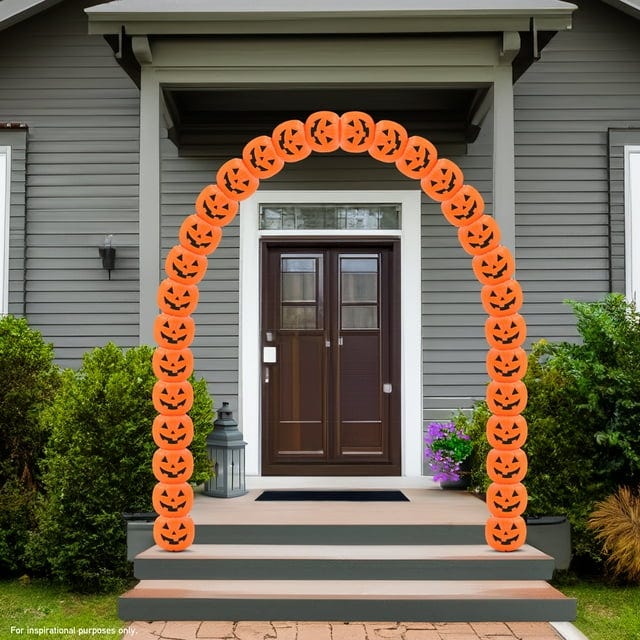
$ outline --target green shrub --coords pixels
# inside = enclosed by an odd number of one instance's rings
[[[529,470],[525,481],[530,497],[526,515],[566,515],[571,523],[574,553],[578,560],[601,560],[601,548],[587,524],[595,503],[613,493],[619,485],[638,484],[640,476],[640,317],[633,306],[626,303],[622,296],[613,293],[600,302],[590,303],[571,302],[582,339],[581,344],[537,342],[533,347],[529,359],[529,369],[524,379],[530,395],[524,414],[530,431],[525,447],[529,460]],[[484,401],[476,404],[470,416],[458,415],[456,420],[476,442],[472,464],[472,481],[475,489],[483,493],[489,483],[485,470],[485,458],[489,447],[485,437],[485,426],[489,412]]]
[[[125,528],[121,513],[152,511],[150,494],[156,482],[151,470],[151,457],[156,448],[151,437],[151,426],[156,413],[150,397],[155,380],[151,367],[152,348],[140,347],[124,352],[112,343],[86,354],[79,372],[64,371],[62,386],[54,402],[42,417],[53,431],[46,452],[44,479],[46,493],[39,512],[39,527],[31,538],[28,551],[33,568],[77,590],[98,591],[119,587],[123,579],[130,578],[130,566],[126,559]],[[212,430],[213,408],[204,380],[192,381],[195,398],[191,414],[196,432],[191,449],[196,463],[192,482],[201,483],[210,477],[210,465],[206,451],[206,436]]]
[[[33,511],[40,478],[39,463],[49,431],[39,422],[40,411],[49,404],[59,383],[59,371],[53,363],[54,354],[52,346],[44,342],[40,333],[30,328],[26,320],[9,316],[0,318],[0,450],[0,574],[14,574],[24,570],[23,555],[28,533],[33,524]]]

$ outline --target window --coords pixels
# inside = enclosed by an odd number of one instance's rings
[[[9,263],[8,257],[9,245],[9,223],[10,201],[11,165],[11,147],[7,146],[0,146],[0,314],[3,315],[8,312],[8,305]]]
[[[624,146],[625,224],[625,257],[626,291],[628,299],[635,301],[636,306],[640,306],[640,146]]]

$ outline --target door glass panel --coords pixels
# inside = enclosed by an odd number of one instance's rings
[[[400,215],[401,205],[396,203],[384,204],[277,204],[260,204],[260,230],[296,230],[319,229],[352,230],[362,229],[367,230],[399,230],[401,225]]]
[[[319,294],[318,279],[318,257],[304,256],[281,256],[281,329],[316,329],[318,324],[318,298]]]
[[[340,289],[341,323],[342,329],[373,329],[378,327],[378,278],[379,264],[377,256],[340,256]]]
[[[378,328],[377,305],[351,305],[347,306],[343,306],[342,313],[342,329],[374,329]]]

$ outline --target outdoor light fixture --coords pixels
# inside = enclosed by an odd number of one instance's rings
[[[204,494],[209,496],[227,498],[242,496],[246,494],[245,459],[245,449],[246,443],[230,410],[228,402],[223,402],[222,406],[218,411],[218,416],[214,423],[214,430],[207,438],[207,447],[209,458],[214,466],[215,476],[205,483]]]
[[[109,281],[111,276],[111,270],[115,268],[116,249],[112,245],[113,234],[105,236],[103,247],[99,247],[99,254],[102,259],[102,267],[108,271]]]

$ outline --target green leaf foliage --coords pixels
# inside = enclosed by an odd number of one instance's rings
[[[528,454],[529,468],[525,482],[529,493],[528,516],[566,515],[571,523],[574,555],[577,561],[599,562],[602,548],[586,525],[596,502],[610,495],[621,485],[639,485],[640,474],[640,314],[621,295],[611,294],[601,301],[592,303],[570,302],[577,319],[577,328],[583,340],[579,343],[541,341],[532,346],[528,371],[524,379],[529,393],[528,404],[523,414],[528,422],[528,439],[524,448]],[[477,491],[484,492],[490,483],[485,473],[485,459],[489,447],[485,437],[485,427],[489,412],[485,403],[476,404],[470,416],[459,414],[455,423],[462,425],[476,443],[472,460],[472,482]]]
[[[130,577],[130,565],[126,562],[125,529],[122,513],[151,511],[151,493],[156,482],[151,469],[151,459],[156,447],[151,436],[152,421],[157,415],[150,396],[156,380],[151,368],[152,348],[144,346],[123,351],[112,343],[86,354],[79,371],[64,371],[62,386],[53,404],[43,415],[43,421],[52,432],[46,451],[44,481],[46,492],[39,509],[39,524],[30,541],[28,549],[31,567],[77,590],[99,591],[118,587],[121,581]],[[192,381],[195,399],[191,414],[196,433],[191,449],[196,463],[192,482],[200,483],[209,478],[211,466],[206,454],[206,437],[212,428],[213,408],[204,380]]]
[[[41,410],[50,403],[59,383],[59,372],[53,361],[54,355],[52,346],[44,341],[40,333],[30,328],[26,320],[9,315],[0,318],[0,427],[2,435],[0,439],[0,575],[10,575],[24,571],[23,555],[29,529],[33,526],[35,501],[40,480],[39,464],[48,435],[48,428],[39,421]]]

